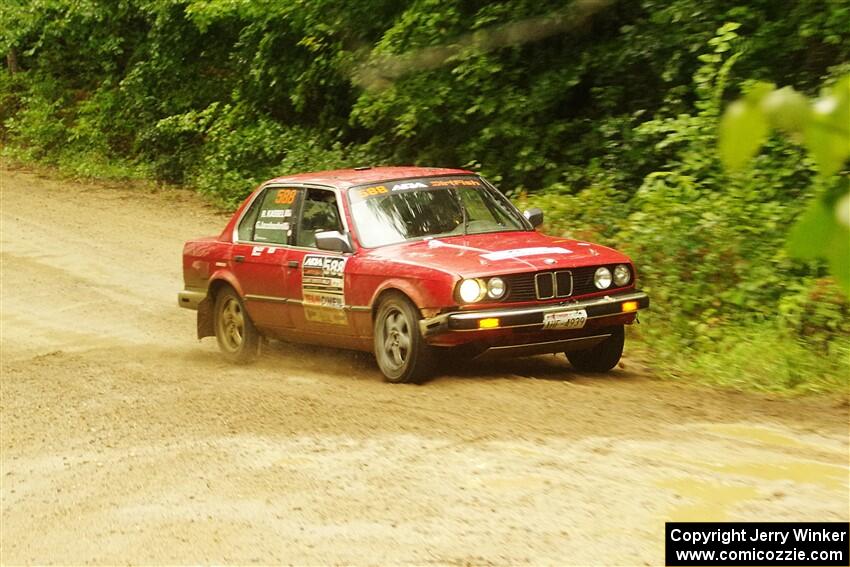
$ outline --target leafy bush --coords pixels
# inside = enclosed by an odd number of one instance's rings
[[[65,123],[69,93],[63,92],[61,84],[48,78],[38,78],[20,98],[18,111],[4,121],[4,135],[23,151],[23,155],[32,159],[44,159],[56,154],[63,147],[69,136],[68,129]]]

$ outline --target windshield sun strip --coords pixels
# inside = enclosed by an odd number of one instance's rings
[[[518,209],[494,186],[482,178],[475,176],[446,175],[442,176],[415,178],[405,178],[369,183],[351,187],[346,190],[353,226],[360,245],[366,248],[374,248],[398,244],[403,242],[462,235],[451,232],[442,232],[415,236],[379,243],[368,242],[361,228],[358,211],[359,205],[374,198],[386,198],[391,196],[424,191],[455,190],[455,194],[461,203],[462,214],[466,214],[458,189],[480,189],[486,197],[482,199],[482,204],[494,219],[504,218],[511,226],[504,225],[494,229],[463,231],[467,234],[488,234],[502,232],[517,232],[533,230]]]

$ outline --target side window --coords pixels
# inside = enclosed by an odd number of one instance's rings
[[[299,189],[275,188],[270,188],[257,198],[243,218],[238,229],[238,239],[244,241],[267,242],[277,244],[288,244],[292,233],[293,212],[299,193]]]
[[[303,203],[299,226],[296,235],[296,246],[316,248],[315,239],[315,232],[334,230],[343,231],[343,227],[340,216],[335,193],[329,190],[311,189],[307,190]]]
[[[253,238],[254,226],[257,218],[259,207],[262,201],[262,196],[255,199],[249,206],[249,208],[240,222],[237,232],[237,239],[240,241],[251,241]]]

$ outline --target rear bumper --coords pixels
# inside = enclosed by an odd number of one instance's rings
[[[635,291],[596,298],[538,307],[456,312],[448,313],[420,321],[421,332],[426,338],[447,333],[486,333],[497,330],[513,329],[524,330],[542,330],[545,314],[582,310],[586,311],[588,321],[599,320],[604,325],[604,318],[611,318],[612,323],[624,315],[629,315],[649,308],[649,297],[645,292]],[[498,326],[482,329],[479,323],[485,319],[498,319]]]
[[[186,290],[178,292],[178,306],[189,309],[197,310],[200,303],[202,301],[207,297],[207,291]]]

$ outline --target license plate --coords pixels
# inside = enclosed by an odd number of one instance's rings
[[[543,325],[544,329],[572,329],[583,328],[587,319],[587,311],[583,310],[577,310],[547,313],[544,314]]]

